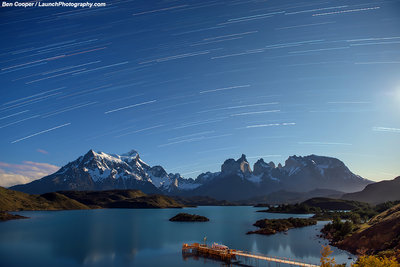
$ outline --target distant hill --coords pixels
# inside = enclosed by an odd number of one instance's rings
[[[316,189],[306,192],[291,192],[282,190],[275,192],[273,192],[265,196],[261,196],[252,198],[242,201],[242,202],[254,205],[263,203],[266,204],[290,204],[299,203],[312,198],[321,197],[327,197],[336,199],[341,197],[345,193],[339,191],[328,189]]]
[[[395,249],[400,249],[400,204],[399,204],[377,215],[370,220],[367,225],[360,230],[345,239],[338,244],[338,247],[349,251],[353,253],[359,253],[362,251],[369,253],[375,253],[381,251]]]
[[[185,205],[186,206],[233,206],[238,205],[237,203],[229,202],[225,200],[217,200],[213,198],[205,196],[191,196],[187,197],[179,196],[172,196],[172,198],[176,200],[176,201]]]
[[[184,205],[170,197],[161,195],[148,195],[138,190],[120,190],[98,191],[75,191],[53,192],[40,195],[32,195],[0,187],[0,221],[5,220],[22,218],[24,217],[8,214],[7,211],[38,210],[69,210],[82,209],[105,208],[182,208]]]
[[[361,202],[357,201],[338,199],[337,199],[318,197],[319,198],[315,198],[309,199],[301,203],[312,207],[317,207],[322,209],[323,210],[353,210],[359,208],[363,208],[370,205],[366,203]]]
[[[258,210],[258,212],[282,213],[299,214],[308,214],[313,213],[318,214],[317,218],[323,218],[325,221],[325,217],[320,217],[321,213],[333,211],[342,211],[362,209],[371,209],[370,205],[368,203],[339,199],[318,197],[316,198],[312,198],[300,203],[292,204],[282,204],[278,206],[272,206],[265,210]]]
[[[392,180],[388,180],[375,183],[367,185],[363,190],[358,192],[345,194],[342,197],[343,199],[360,201],[369,203],[373,204],[377,204],[382,203],[388,201],[393,201],[400,200],[400,176]]]
[[[89,209],[89,207],[75,200],[69,198],[64,195],[57,193],[48,193],[41,195],[31,195],[24,193],[0,187],[0,211],[8,211],[31,210],[67,210],[80,209]]]
[[[139,190],[108,190],[106,191],[60,191],[59,193],[86,205],[93,208],[182,208],[184,205],[176,201],[172,198],[167,196],[159,195],[147,195]]]

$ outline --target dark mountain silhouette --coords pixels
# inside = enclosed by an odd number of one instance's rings
[[[388,180],[379,182],[372,184],[367,185],[362,191],[353,193],[344,194],[342,197],[344,199],[360,201],[375,204],[384,203],[382,202],[400,200],[400,176],[392,180]]]

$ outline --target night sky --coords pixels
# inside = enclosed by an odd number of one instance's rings
[[[391,179],[400,174],[400,1],[361,1],[357,0],[313,1],[106,1],[107,7],[90,8],[52,7],[20,8],[0,8],[0,185],[9,185],[39,178],[91,150],[120,154],[136,149],[144,161],[151,165],[161,165],[169,172],[179,172],[185,177],[195,177],[202,172],[219,170],[222,162],[229,157],[238,158],[244,152],[251,164],[261,157],[266,161],[283,162],[289,156],[315,154],[340,158],[354,173],[373,180]]]

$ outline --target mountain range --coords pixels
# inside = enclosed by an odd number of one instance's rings
[[[145,163],[140,157],[138,153],[134,150],[122,155],[112,154],[90,150],[84,155],[60,168],[57,172],[27,184],[13,186],[11,189],[33,194],[42,194],[48,192],[75,190],[79,191],[123,189],[138,189],[146,193],[153,193],[182,196],[206,196],[221,200],[243,200],[256,197],[265,196],[276,191],[307,192],[318,189],[326,189],[344,192],[353,192],[362,190],[370,181],[352,173],[343,162],[335,158],[314,155],[304,156],[290,156],[283,165],[271,162],[267,163],[261,158],[255,163],[252,169],[244,154],[238,160],[228,159],[222,164],[220,172],[208,172],[200,174],[196,179],[185,179],[178,173],[167,173],[163,167],[157,165],[152,167]]]

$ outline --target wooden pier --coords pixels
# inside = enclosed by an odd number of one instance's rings
[[[194,243],[192,244],[183,244],[182,249],[182,253],[184,257],[187,256],[201,256],[229,262],[236,259],[236,257],[232,252],[234,251],[230,249],[223,249],[213,248],[206,245],[204,244]]]
[[[184,258],[191,257],[201,257],[210,258],[226,262],[227,263],[231,263],[241,258],[248,259],[262,260],[263,261],[274,262],[278,264],[287,264],[292,266],[311,267],[319,267],[319,265],[311,264],[291,259],[275,257],[267,256],[228,248],[214,247],[214,245],[211,247],[204,244],[195,243],[191,244],[184,243],[182,247],[182,254]]]

